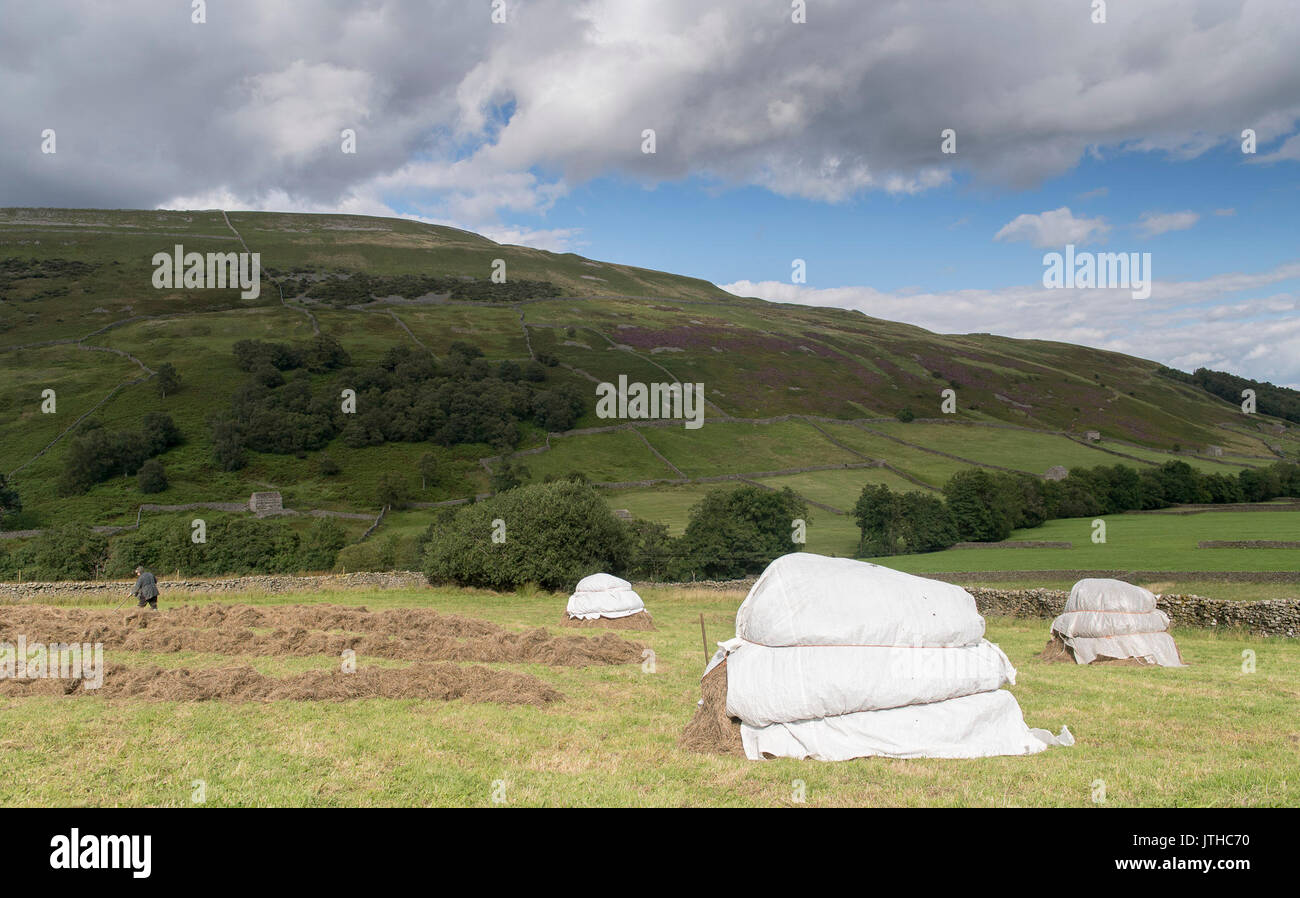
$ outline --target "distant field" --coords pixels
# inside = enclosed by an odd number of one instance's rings
[[[885,485],[898,492],[918,491],[923,492],[927,491],[886,468],[867,468],[863,469],[840,469],[762,478],[756,482],[778,489],[788,487],[808,499],[829,505],[847,513],[851,513],[864,487],[868,486]]]
[[[601,433],[551,439],[551,450],[537,454],[516,456],[515,462],[528,468],[533,482],[541,481],[548,475],[563,477],[575,472],[582,472],[591,480],[599,482],[617,482],[675,478],[679,475],[657,458],[637,434],[628,430]]]
[[[0,428],[0,473],[6,474],[26,462],[119,385],[142,376],[145,372],[128,359],[109,353],[97,353],[72,346],[55,346],[10,353],[0,357],[0,415],[9,426]],[[50,414],[42,411],[44,390],[54,390],[55,410]]]
[[[1081,444],[1064,436],[1023,430],[924,422],[872,422],[870,427],[912,443],[958,455],[979,463],[996,465],[1043,475],[1054,464],[1070,468],[1109,465],[1119,461],[1116,457]]]
[[[1014,531],[1011,540],[1072,541],[1073,549],[951,549],[941,552],[877,559],[882,564],[915,573],[958,571],[1053,570],[1286,571],[1300,569],[1300,551],[1284,549],[1197,549],[1200,540],[1300,540],[1300,512],[1209,512],[1191,515],[1128,514],[1105,516],[1107,543],[1091,543],[1092,519],[1079,518],[1049,521],[1041,527]]]
[[[1078,744],[1029,756],[956,761],[866,759],[835,764],[782,760],[761,762],[685,752],[677,740],[695,709],[704,662],[699,620],[703,614],[711,642],[731,636],[742,593],[653,589],[643,594],[659,630],[626,635],[655,652],[653,673],[637,662],[584,668],[508,662],[478,665],[490,670],[532,675],[563,695],[544,707],[422,698],[371,698],[342,701],[150,701],[89,696],[5,697],[5,738],[0,741],[0,802],[7,806],[124,805],[193,806],[194,781],[202,779],[210,806],[493,805],[493,797],[514,806],[790,806],[793,780],[801,780],[807,806],[1092,806],[1096,781],[1105,782],[1105,804],[1112,806],[1251,806],[1300,804],[1300,779],[1295,774],[1295,694],[1300,691],[1300,641],[1180,629],[1173,632],[1189,668],[1159,669],[1049,665],[1034,660],[1046,638],[1047,621],[991,618],[986,631],[1019,669],[1014,693],[1030,726],[1070,727]],[[239,595],[226,600],[270,606],[324,601],[371,608],[430,607],[514,628],[552,626],[565,604],[565,596],[428,589],[267,596]],[[195,669],[248,666],[265,677],[338,671],[339,657],[126,652],[106,648],[111,663]],[[405,662],[359,655],[359,673],[407,666]],[[1256,652],[1257,672],[1242,673],[1242,654]],[[591,639],[595,630],[574,630],[577,639]]]
[[[1203,457],[1168,453],[1125,444],[1111,443],[1105,447],[1114,451],[1160,464],[1173,460],[1186,462],[1194,468],[1204,473],[1225,474],[1234,476],[1247,467],[1265,465],[1276,459],[1252,459],[1248,462],[1228,459],[1218,462]],[[1127,460],[1114,455],[1108,455],[1112,460],[1109,464],[1124,464]]]
[[[918,448],[907,446],[849,423],[819,422],[819,426],[837,440],[864,456],[875,459],[882,459],[894,466],[936,487],[941,487],[953,474],[970,467],[970,464]]]
[[[793,420],[762,424],[714,421],[697,430],[673,427],[647,428],[642,431],[648,441],[676,466],[693,478],[730,473],[748,473],[777,470],[807,466],[857,462],[860,458],[836,446],[808,422]]]

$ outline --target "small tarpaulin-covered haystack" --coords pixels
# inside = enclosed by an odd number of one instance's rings
[[[867,756],[967,758],[1029,754],[1074,741],[1065,729],[1059,737],[1027,727],[1015,696],[999,687],[1014,683],[1015,670],[1001,649],[984,639],[984,623],[970,594],[960,587],[853,560],[796,553],[772,561],[736,613],[736,638],[722,644],[703,677],[704,700],[683,736],[684,748],[735,753],[736,742],[750,760],[779,757],[843,760]]]
[[[560,622],[562,626],[583,627],[595,626],[622,629],[655,630],[651,616],[645,609],[644,602],[627,581],[605,573],[597,573],[584,578],[578,583]]]
[[[1078,581],[1072,589],[1063,613],[1052,621],[1050,638],[1042,656],[1045,661],[1074,661],[1080,664],[1124,662],[1137,665],[1185,666],[1169,630],[1169,617],[1157,608],[1155,595],[1143,588],[1120,580],[1091,578]]]

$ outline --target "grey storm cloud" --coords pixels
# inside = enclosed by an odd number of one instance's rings
[[[1291,133],[1300,114],[1300,22],[1291,0],[1149,0],[1109,4],[1107,24],[1092,24],[1088,3],[960,2],[809,0],[806,25],[791,24],[789,2],[665,0],[505,0],[507,24],[491,24],[491,2],[268,2],[211,0],[204,26],[190,23],[190,3],[123,0],[109,4],[5,1],[0,55],[0,204],[66,206],[233,205],[306,211],[409,212],[478,226],[507,211],[542,211],[574,183],[613,172],[649,183],[696,174],[725,185],[756,185],[783,195],[835,202],[869,190],[909,194],[946,184],[954,169],[993,183],[1024,186],[1067,170],[1086,152],[1157,151],[1189,157],[1255,128],[1263,145]],[[338,151],[342,128],[357,130],[357,155]],[[40,153],[40,133],[48,127],[57,132],[57,155]],[[940,131],[957,131],[958,155],[940,153]],[[643,130],[656,130],[657,153],[641,153]]]

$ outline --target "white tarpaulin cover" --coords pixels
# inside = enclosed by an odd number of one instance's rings
[[[846,558],[830,558],[809,553],[793,553],[774,560],[755,583],[737,614],[737,635],[751,642],[769,646],[816,645],[950,646],[975,644],[984,634],[984,623],[970,595],[961,587]]]
[[[1015,697],[1010,692],[998,689],[931,703],[756,727],[742,725],[742,740],[747,757],[757,759],[765,756],[836,761],[876,755],[894,758],[936,757],[941,758],[965,758],[1031,754],[1044,750],[1049,746],[1029,731]]]
[[[1168,633],[1169,617],[1157,608],[1155,596],[1148,590],[1120,580],[1091,578],[1078,581],[1072,589],[1063,613],[1052,622],[1051,631],[1071,649],[1077,663],[1088,664],[1100,657],[1120,659],[1135,658],[1163,666],[1184,666],[1172,636]]]
[[[578,584],[568,602],[567,609],[568,617],[585,619],[626,617],[646,610],[643,601],[627,581],[605,573],[597,573],[584,578]]]
[[[1013,695],[999,688],[1014,681],[1015,670],[1000,649],[983,638],[984,624],[969,593],[959,587],[859,561],[797,553],[774,560],[755,584],[737,613],[737,638],[724,643],[710,667],[727,660],[727,713],[740,718],[743,745],[748,758],[783,757],[841,760],[866,756],[967,758],[1038,752],[1050,745],[1073,743],[1066,730],[1059,739],[1029,731]]]
[[[728,656],[728,713],[758,726],[784,721],[812,719],[933,702],[993,690],[1014,682],[1015,670],[998,646],[981,639],[977,645],[949,648],[930,648],[859,646],[804,646],[773,648],[751,644]],[[797,689],[773,688],[773,684],[799,684]]]

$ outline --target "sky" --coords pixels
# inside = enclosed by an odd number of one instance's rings
[[[1300,388],[1300,18],[1293,0],[1112,0],[1074,0],[491,0],[352,2],[249,0],[117,0],[113,3],[0,3],[0,206],[256,209],[400,216],[475,230],[494,239],[705,278],[734,293],[785,302],[839,306],[948,333],[982,332],[1080,343],[1135,354],[1188,370],[1201,365]],[[1044,258],[1069,244],[1081,253],[1149,253],[1152,290],[1045,287]],[[342,130],[355,131],[356,153],[342,152]],[[42,152],[46,129],[56,132],[56,153]]]

